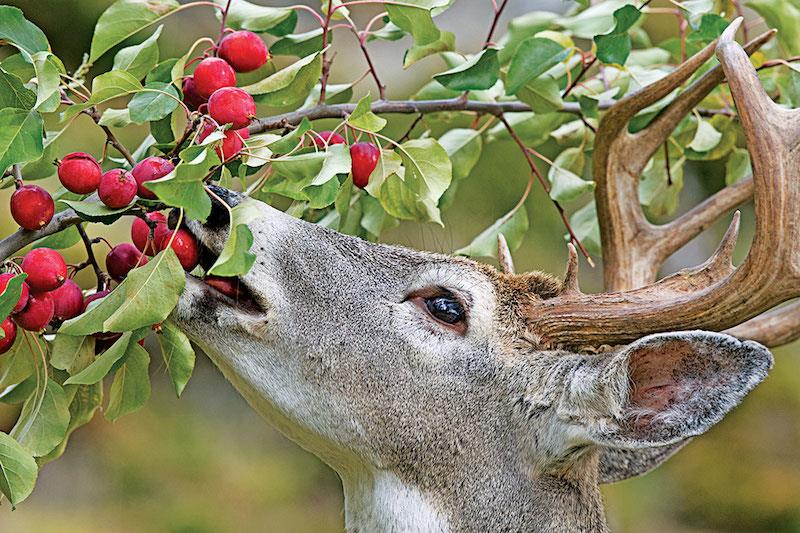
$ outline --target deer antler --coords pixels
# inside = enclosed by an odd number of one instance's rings
[[[774,103],[765,92],[745,50],[732,39],[741,21],[737,20],[726,29],[716,46],[716,52],[734,98],[752,160],[756,219],[755,235],[747,257],[739,268],[733,269],[730,258],[738,230],[738,213],[715,255],[700,267],[679,272],[656,283],[627,291],[588,295],[572,290],[550,299],[532,303],[528,311],[530,328],[548,344],[576,346],[626,343],[647,334],[671,330],[700,328],[719,331],[735,326],[800,294],[800,183],[796,178],[800,173],[800,158],[797,151],[800,140],[800,110],[787,110]],[[625,195],[603,195],[605,213],[631,215],[617,202],[629,200]],[[677,75],[646,97],[639,96],[639,103],[651,101],[655,94],[666,94],[670,85],[682,77],[688,77],[687,69],[679,68]],[[657,119],[662,125],[676,121],[670,111],[688,106],[687,100],[676,101]],[[628,156],[638,150],[624,126],[614,128],[622,138]],[[652,144],[661,142],[655,134],[645,133],[637,137],[650,143],[640,154],[651,153]],[[606,157],[601,169],[611,160],[614,169],[622,168],[620,154],[615,150]],[[708,48],[688,61],[696,68],[709,53]],[[633,117],[634,105],[611,119],[616,122],[621,117]],[[638,155],[630,171],[639,171],[642,160],[651,156]],[[629,238],[637,236],[634,229],[617,225]],[[693,86],[704,84],[708,76],[721,76],[710,71]],[[618,241],[620,236],[612,233],[609,238]],[[693,91],[688,101],[699,96]],[[654,240],[652,246],[665,246]]]
[[[748,180],[722,190],[691,211],[667,224],[656,227],[647,220],[638,201],[638,192],[640,176],[651,157],[661,147],[684,116],[714,89],[724,78],[723,69],[717,64],[682,93],[644,129],[634,134],[627,133],[628,123],[638,112],[672,92],[696,72],[714,53],[716,40],[688,60],[667,76],[615,104],[604,117],[597,131],[593,175],[597,185],[596,198],[604,256],[605,290],[614,291],[633,289],[654,282],[659,266],[672,254],[725,213],[748,200],[752,194],[752,181]],[[749,55],[773,37],[776,32],[770,31],[756,38],[745,47]]]

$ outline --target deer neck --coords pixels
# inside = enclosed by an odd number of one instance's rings
[[[595,474],[581,479],[551,475],[532,477],[515,470],[489,472],[477,467],[447,481],[437,479],[425,488],[409,482],[389,470],[367,469],[342,475],[345,498],[345,522],[347,531],[353,533],[390,531],[394,532],[527,531],[570,532],[608,532]]]

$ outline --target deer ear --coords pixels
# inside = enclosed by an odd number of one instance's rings
[[[770,352],[760,344],[748,341],[742,342],[723,334],[696,331],[648,336],[633,343],[614,355],[598,377],[603,384],[594,390],[603,390],[609,415],[593,420],[586,428],[592,441],[605,447],[629,450],[670,446],[690,437],[704,433],[740,402],[743,397],[765,378],[773,362]],[[661,461],[656,453],[655,465]]]

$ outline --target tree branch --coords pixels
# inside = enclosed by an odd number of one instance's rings
[[[508,113],[531,112],[531,108],[526,104],[519,102],[486,102],[467,100],[460,98],[438,100],[391,100],[374,102],[371,107],[372,112],[378,114],[427,114],[446,111],[464,111],[497,116]],[[355,110],[355,103],[332,105],[320,105],[306,109],[254,120],[248,128],[251,134],[255,134],[297,125],[305,118],[312,120],[335,118],[344,118],[349,115]],[[577,103],[565,102],[561,112],[581,114],[581,110]],[[614,102],[610,100],[599,103],[599,109],[608,109]]]
[[[39,239],[58,232],[81,221],[78,215],[71,209],[67,209],[56,214],[50,222],[41,229],[33,231],[20,228],[19,230],[0,241],[0,260],[4,260],[11,256],[24,247]]]
[[[97,279],[97,290],[102,291],[107,287],[109,279],[108,275],[101,269],[93,251],[92,242],[86,233],[82,223],[77,223],[77,230],[85,247],[87,254],[87,260],[93,269]]]

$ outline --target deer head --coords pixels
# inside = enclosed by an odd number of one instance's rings
[[[290,438],[322,458],[340,474],[345,489],[347,528],[356,531],[536,530],[593,531],[606,529],[597,483],[627,478],[655,467],[687,441],[715,424],[766,376],[773,359],[762,345],[721,333],[799,294],[797,253],[800,188],[793,179],[797,174],[798,114],[778,108],[765,95],[744,50],[733,41],[734,24],[716,46],[720,62],[674,100],[645,131],[631,136],[626,123],[640,110],[679,86],[714,53],[711,45],[661,81],[618,103],[602,120],[595,159],[598,201],[611,293],[582,294],[577,285],[577,257],[573,248],[564,282],[540,273],[515,274],[459,258],[364,242],[297,219],[257,202],[258,216],[251,224],[257,262],[241,280],[249,297],[235,302],[196,279],[190,279],[174,318],[252,405]],[[722,194],[689,213],[686,225],[649,226],[635,201],[639,172],[679,119],[726,75],[735,98],[753,160],[754,183]],[[659,263],[708,223],[747,198],[754,188],[758,223],[750,253],[740,268],[732,268],[729,256],[736,237],[738,214],[717,253],[706,264],[651,284]],[[211,260],[222,249],[228,233],[227,210],[218,202],[208,224],[189,223]],[[738,337],[770,341],[761,318],[734,329]],[[786,339],[786,311],[780,310],[767,318]],[[216,194],[230,206],[250,199],[219,189]],[[770,37],[769,33],[748,46],[751,52]],[[625,258],[626,245],[643,253]]]

